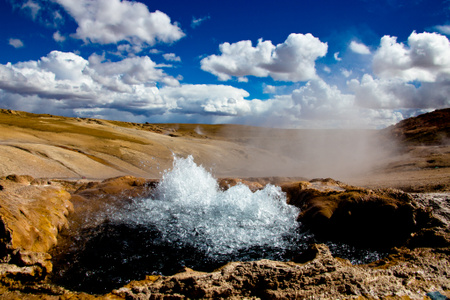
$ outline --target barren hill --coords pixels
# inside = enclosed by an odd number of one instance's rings
[[[449,109],[404,121],[383,131],[367,130],[299,130],[275,129],[236,125],[170,124],[143,124],[93,119],[72,118],[49,115],[41,115],[9,110],[0,110],[0,177],[12,174],[26,174],[37,178],[82,179],[102,179],[124,175],[131,175],[149,178],[159,178],[163,171],[171,167],[174,155],[183,156],[193,155],[195,161],[218,177],[232,176],[247,177],[263,176],[328,177],[368,186],[395,186],[399,187],[438,186],[442,189],[448,187],[450,153],[449,146],[437,144],[438,137],[448,137]],[[407,141],[407,147],[397,147],[397,141]],[[425,146],[419,145],[419,141],[428,141]],[[395,136],[387,135],[388,131]]]
[[[438,110],[411,118],[405,119],[397,124],[385,129],[384,131],[388,132],[403,143],[413,145],[435,145],[450,144],[450,108]]]
[[[2,161],[0,172],[2,176],[13,173],[20,174],[27,174],[37,177],[76,179],[82,178],[101,179],[122,175],[132,175],[146,177],[160,177],[163,170],[171,167],[173,155],[185,156],[193,155],[198,163],[211,168],[217,167],[221,174],[245,173],[248,167],[241,162],[247,161],[250,150],[253,158],[270,157],[270,153],[257,149],[248,150],[246,146],[220,138],[199,134],[187,127],[181,129],[179,125],[168,125],[138,124],[103,120],[70,118],[48,115],[39,115],[7,110],[0,110],[0,154]],[[213,133],[221,130],[221,126],[202,125],[202,129]]]

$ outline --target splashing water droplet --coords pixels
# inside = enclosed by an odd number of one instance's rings
[[[252,192],[247,186],[240,184],[223,191],[219,189],[217,181],[201,166],[196,165],[192,156],[185,158],[175,158],[172,170],[166,171],[152,198],[136,200],[120,217],[121,221],[140,226],[154,226],[162,233],[162,238],[171,243],[189,246],[206,253],[213,258],[218,258],[225,255],[232,255],[238,252],[260,247],[275,249],[279,252],[285,251],[296,237],[298,226],[296,219],[299,212],[297,208],[286,203],[286,197],[279,187],[268,185],[262,190]]]

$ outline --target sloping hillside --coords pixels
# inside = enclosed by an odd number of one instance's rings
[[[265,150],[249,147],[240,143],[230,142],[225,139],[196,133],[195,129],[179,129],[179,125],[168,125],[140,124],[92,119],[69,118],[49,115],[39,115],[7,110],[0,110],[0,155],[2,162],[0,166],[0,177],[12,174],[26,174],[36,177],[65,178],[77,179],[81,178],[100,179],[123,175],[131,175],[154,178],[160,177],[163,170],[171,167],[174,155],[184,156],[193,155],[197,163],[202,164],[208,168],[212,168],[222,176],[238,174],[255,175],[251,173],[261,171],[255,160],[281,161],[279,157],[276,158]],[[205,125],[201,128],[209,128],[210,132],[220,131],[221,125],[213,126]]]
[[[322,178],[331,177],[335,179],[362,186],[375,187],[400,187],[412,190],[420,189],[424,186],[447,190],[450,173],[450,146],[436,143],[448,140],[449,109],[435,112],[407,120],[381,131],[369,130],[301,130],[264,128],[238,125],[171,124],[143,124],[93,119],[71,118],[49,115],[39,115],[23,112],[0,109],[0,177],[12,174],[30,175],[36,178],[71,179],[104,179],[117,176],[128,175],[149,178],[160,178],[164,170],[171,168],[174,155],[185,157],[192,154],[196,163],[201,164],[216,177],[267,177],[272,176]]]
[[[411,118],[406,119],[384,130],[391,134],[395,138],[408,145],[435,145],[450,144],[450,108],[438,110]]]

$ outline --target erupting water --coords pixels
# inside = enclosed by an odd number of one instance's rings
[[[296,218],[299,212],[297,208],[286,204],[286,197],[279,187],[268,185],[263,189],[253,193],[247,186],[240,184],[223,191],[220,190],[216,181],[204,168],[195,164],[190,155],[187,159],[175,158],[173,169],[165,173],[152,198],[138,200],[116,217],[115,221],[141,226],[154,226],[161,234],[161,239],[172,244],[192,247],[204,253],[211,258],[219,259],[224,255],[236,255],[240,252],[255,248],[275,249],[272,255],[280,256],[293,244],[291,240],[297,238],[297,225]]]
[[[313,235],[301,233],[300,225],[296,220],[299,212],[298,208],[287,204],[285,195],[278,186],[268,185],[263,189],[253,192],[246,186],[239,184],[224,191],[220,190],[217,181],[203,167],[195,164],[190,155],[186,158],[175,158],[172,170],[165,172],[162,179],[150,198],[135,198],[124,208],[107,210],[99,217],[102,221],[95,224],[86,224],[86,228],[73,237],[69,249],[54,256],[55,271],[53,280],[58,283],[71,289],[95,293],[104,292],[121,286],[134,279],[141,279],[152,273],[168,275],[176,273],[184,266],[200,271],[210,271],[231,261],[242,261],[268,259],[287,261],[303,252],[310,243],[316,242]],[[357,249],[344,244],[328,243],[331,251],[356,263],[377,260],[381,256],[376,252]]]

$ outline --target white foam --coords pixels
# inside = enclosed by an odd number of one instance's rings
[[[283,249],[289,245],[289,239],[294,237],[298,227],[297,216],[299,212],[297,208],[286,204],[286,197],[279,187],[268,185],[263,189],[253,193],[247,186],[240,184],[225,191],[220,191],[216,179],[201,166],[196,165],[193,159],[190,155],[186,158],[175,158],[172,170],[166,171],[152,198],[146,199],[137,199],[126,212],[117,217],[130,224],[155,226],[161,233],[163,239],[171,243],[187,244],[203,251],[209,255],[216,256],[231,254],[243,249],[268,246]]]

